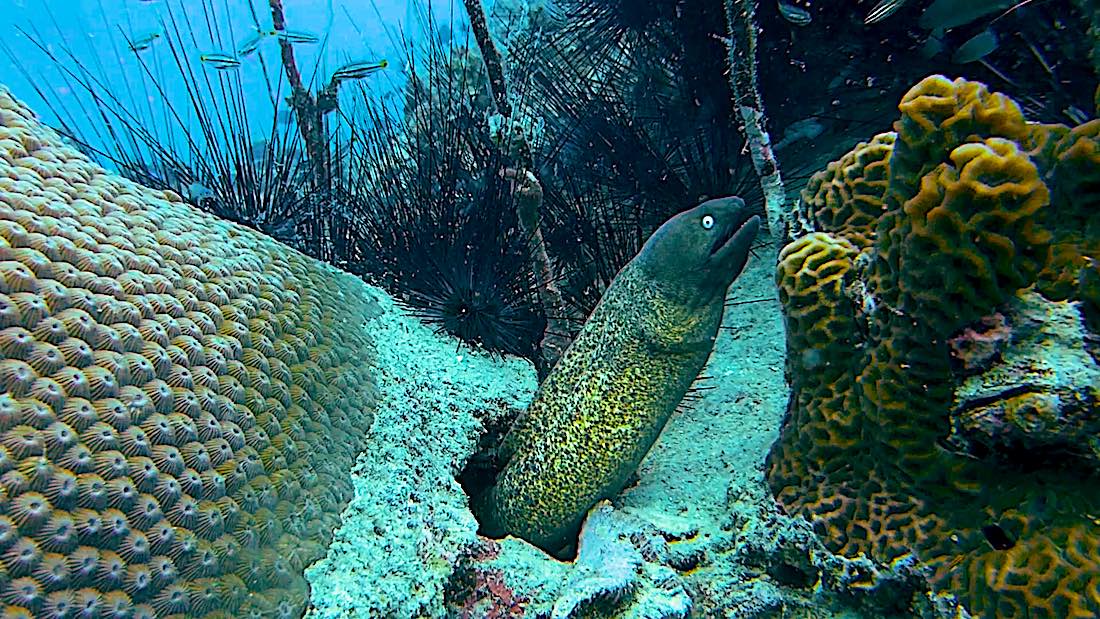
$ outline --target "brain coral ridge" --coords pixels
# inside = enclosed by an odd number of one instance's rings
[[[1081,424],[1097,424],[1096,385],[1079,385],[1080,399],[1063,409],[1038,386],[1010,385],[981,405],[1004,413],[982,427],[1015,424],[1004,440],[978,443],[955,421],[967,404],[956,401],[957,391],[967,372],[982,371],[952,356],[961,341],[999,324],[988,345],[1010,345],[1024,296],[1037,294],[1043,304],[1072,304],[1069,314],[1092,331],[1084,340],[1096,342],[1100,302],[1100,120],[1073,127],[1027,123],[1015,102],[976,83],[933,76],[913,87],[902,99],[894,129],[860,145],[809,181],[794,217],[798,237],[782,251],[776,275],[788,330],[788,378],[793,388],[786,421],[768,460],[768,479],[777,498],[787,511],[807,517],[833,550],[852,557],[863,554],[884,562],[912,554],[931,567],[935,587],[955,594],[978,617],[1100,617],[1100,496],[1094,491],[1100,476],[1079,437]],[[1060,432],[1068,449],[1050,448]]]
[[[194,616],[298,617],[309,596],[301,570],[321,555],[351,490],[347,474],[372,419],[375,395],[369,356],[372,344],[361,326],[369,311],[360,283],[258,234],[191,209],[173,193],[152,191],[105,171],[68,146],[0,86],[0,598],[4,616],[88,616],[111,617]]]

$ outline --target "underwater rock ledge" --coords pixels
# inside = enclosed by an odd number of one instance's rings
[[[374,362],[378,370],[379,399],[374,423],[366,437],[366,449],[359,455],[352,476],[355,492],[325,558],[306,571],[313,593],[309,617],[442,617],[444,590],[462,553],[477,543],[477,525],[456,479],[466,459],[476,451],[483,426],[513,418],[527,404],[537,385],[532,365],[517,358],[500,359],[456,345],[455,340],[441,337],[399,308],[391,298],[381,300],[381,313],[367,324],[379,345]]]

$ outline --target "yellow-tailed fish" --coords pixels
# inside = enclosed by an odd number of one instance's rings
[[[219,52],[213,52],[200,55],[200,61],[218,70],[223,70],[236,69],[241,65],[240,60],[231,54]]]
[[[889,17],[906,4],[907,0],[880,0],[867,15],[864,22],[868,26],[879,22]]]
[[[320,42],[318,35],[308,32],[303,31],[281,30],[275,30],[275,35],[278,40],[290,43],[309,44]]]
[[[376,72],[386,68],[389,64],[387,60],[383,59],[378,61],[367,61],[350,63],[343,66],[334,71],[332,78],[335,81],[340,81],[354,79],[361,79],[369,76]]]
[[[161,37],[160,32],[153,32],[129,41],[128,42],[130,50],[136,52],[142,51],[149,48],[155,40]]]

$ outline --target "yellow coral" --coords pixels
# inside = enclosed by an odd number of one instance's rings
[[[1100,258],[1100,219],[1096,215],[1100,208],[1100,197],[1097,189],[1100,185],[1100,120],[1094,120],[1072,129],[1050,130],[1052,143],[1046,150],[1047,158],[1038,160],[1049,162],[1045,171],[1052,185],[1052,201],[1060,215],[1053,225],[1052,256],[1039,278],[1038,285],[1043,294],[1053,299],[1065,299],[1075,296],[1085,302],[1087,319],[1094,325],[1100,323],[1100,317],[1095,310],[1100,300],[1096,290],[1081,283],[1088,280],[1087,273]]]
[[[903,99],[894,143],[875,155],[878,167],[855,165],[869,150],[864,143],[816,178],[804,197],[815,225],[827,233],[800,237],[783,250],[777,274],[788,327],[788,369],[793,390],[788,419],[768,459],[768,478],[779,501],[790,511],[807,516],[832,548],[850,556],[866,553],[884,562],[911,552],[932,568],[933,584],[958,596],[981,617],[1083,617],[1100,615],[1100,498],[1082,489],[1096,483],[1094,471],[1080,471],[1088,480],[1073,479],[1057,468],[1020,466],[1012,454],[967,453],[955,434],[963,423],[952,417],[953,394],[961,378],[953,373],[948,342],[960,330],[1033,289],[1056,299],[1081,300],[1095,330],[1100,233],[1096,219],[1099,122],[1073,128],[1027,124],[1015,102],[976,83],[934,76],[919,83]],[[1005,411],[1004,424],[1040,425],[1047,436],[1071,431],[1056,400],[1039,393],[1008,391],[994,410]],[[884,208],[874,222],[845,223],[880,197]],[[880,195],[882,168],[888,168],[888,188]]]
[[[950,155],[951,164],[941,164],[922,177],[918,192],[902,204],[904,214],[897,233],[904,236],[899,244],[898,285],[904,288],[901,309],[942,330],[953,331],[974,320],[1018,290],[1030,284],[1045,261],[1051,235],[1045,228],[1045,211],[1050,195],[1034,164],[1013,142],[993,137],[982,143],[968,143],[955,148]]]
[[[891,191],[899,198],[909,195],[919,186],[920,179],[941,163],[946,163],[951,152],[960,145],[986,138],[997,137],[1024,144],[1029,133],[1027,125],[1018,105],[1010,98],[1000,93],[990,93],[983,84],[960,79],[952,81],[942,76],[931,76],[921,81],[905,94],[898,106],[902,116],[894,125],[897,141],[891,160]]]
[[[360,325],[369,308],[358,282],[253,232],[192,210],[171,193],[152,191],[104,171],[62,143],[6,92],[0,89],[0,392],[0,522],[1,598],[10,603],[5,615],[48,615],[73,602],[102,613],[258,616],[299,614],[307,597],[301,570],[321,552],[350,489],[347,473],[369,425],[375,395],[367,357],[372,344]]]
[[[884,201],[889,179],[889,158],[896,136],[892,133],[884,133],[875,136],[870,142],[862,143],[823,170],[813,175],[802,192],[797,216],[810,231],[836,233],[860,248],[869,246],[873,241],[878,220],[885,209]]]

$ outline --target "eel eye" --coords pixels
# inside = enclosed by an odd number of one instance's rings
[[[706,214],[708,215],[704,215],[701,221],[701,224],[704,229],[709,230],[713,228],[715,224],[715,220],[712,215]]]

